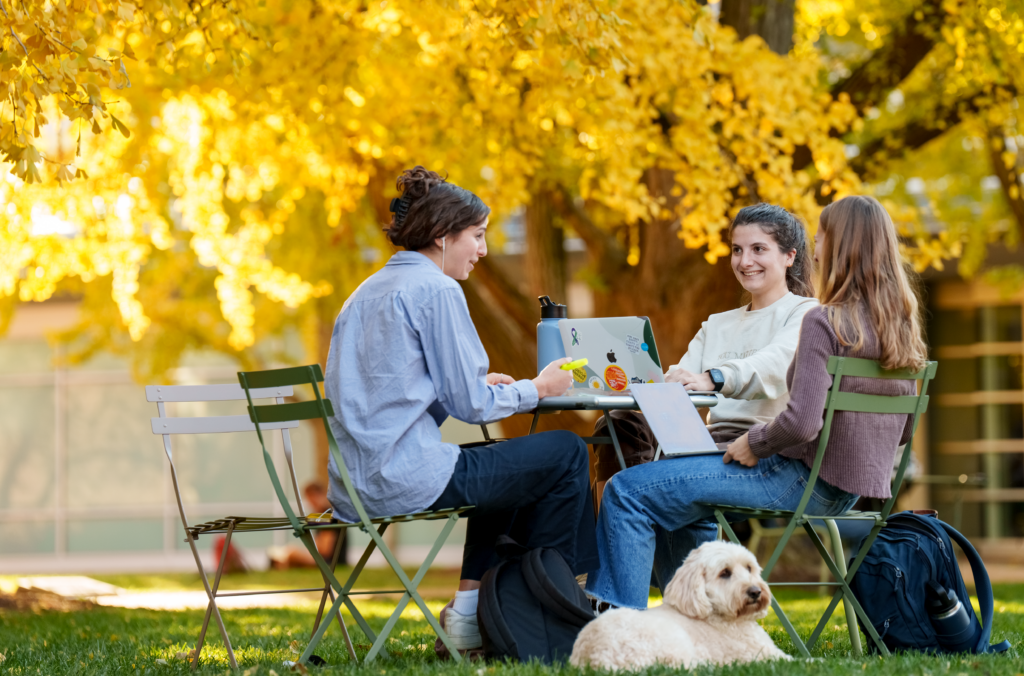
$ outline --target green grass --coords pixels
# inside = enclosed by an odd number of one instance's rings
[[[192,648],[203,617],[203,611],[173,612],[100,608],[69,612],[0,612],[0,675],[63,674],[185,674],[190,672],[185,661],[174,657]],[[1024,638],[1024,585],[996,585],[995,640],[1009,639],[1014,646],[1009,653],[997,656],[935,657],[912,654],[882,659],[877,657],[851,658],[843,614],[835,614],[813,655],[824,659],[781,664],[769,663],[695,670],[697,674],[768,676],[848,674],[911,676],[1016,676],[1024,672],[1024,659],[1019,645]],[[434,638],[418,609],[407,609],[392,635],[390,647],[397,654],[367,666],[350,664],[336,626],[330,629],[318,652],[332,666],[322,669],[310,668],[311,673],[343,673],[355,676],[385,676],[389,673],[456,674],[466,676],[545,675],[578,672],[570,667],[551,668],[539,665],[471,664],[456,665],[436,661],[432,649]],[[302,608],[231,610],[223,612],[241,668],[240,675],[286,674],[282,661],[296,658],[308,638],[315,609],[312,605]],[[785,592],[779,597],[800,631],[806,634],[826,605],[825,598]],[[229,671],[225,652],[214,627],[199,672],[222,674]],[[393,608],[389,601],[369,600],[360,604],[372,625],[380,626]],[[794,655],[794,647],[772,614],[764,621],[767,630],[782,649]],[[346,615],[346,622],[360,653],[365,654],[369,643]],[[440,611],[442,600],[428,602],[434,612]],[[670,668],[652,668],[650,674],[670,673]],[[191,588],[187,578],[179,579],[180,588]]]
[[[309,588],[321,586],[324,582],[316,569],[292,569],[285,571],[264,571],[223,575],[222,589],[251,590],[273,588]],[[93,578],[134,592],[179,591],[203,591],[203,586],[198,573],[171,573],[167,574],[138,574],[92,575]],[[374,589],[400,588],[393,574],[386,568],[369,568],[362,571],[357,584],[357,588]],[[459,569],[431,569],[420,586],[432,590],[451,590],[456,588],[459,576]],[[352,568],[339,566],[337,570],[338,579],[345,582]],[[416,569],[410,567],[405,571],[411,577],[416,573]]]

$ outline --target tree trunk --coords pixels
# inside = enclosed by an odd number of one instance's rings
[[[719,16],[720,23],[734,28],[741,40],[753,34],[763,38],[771,50],[779,54],[788,54],[793,45],[794,11],[795,0],[722,0],[721,12]]]
[[[525,209],[525,229],[527,252],[524,262],[524,268],[531,298],[547,294],[556,303],[565,303],[566,289],[566,258],[564,254],[564,241],[563,230],[555,224],[555,212],[550,191],[546,190],[539,190]]]

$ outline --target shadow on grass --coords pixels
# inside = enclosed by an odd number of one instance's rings
[[[202,611],[158,611],[97,608],[67,612],[6,612],[0,615],[0,674],[189,673],[187,662],[175,656],[192,648],[204,615]],[[693,670],[694,674],[738,674],[756,676],[771,674],[881,674],[897,676],[979,675],[992,676],[1016,676],[1024,670],[1018,645],[1024,636],[1024,590],[1020,585],[996,587],[996,616],[994,640],[1009,639],[1016,647],[1002,656],[936,657],[913,654],[882,659],[875,657],[851,658],[844,615],[837,611],[813,652],[817,660],[786,663],[762,663]],[[327,661],[328,668],[310,668],[310,673],[340,673],[373,676],[395,673],[424,674],[447,673],[475,676],[578,673],[568,666],[547,667],[537,664],[457,664],[437,662],[433,652],[434,637],[418,608],[406,608],[387,645],[392,654],[367,666],[350,663],[337,625],[331,628],[317,653]],[[242,671],[247,676],[288,672],[281,662],[295,659],[308,640],[315,611],[313,604],[297,608],[229,610],[222,612]],[[825,597],[788,592],[779,598],[800,632],[807,635],[828,603]],[[216,629],[212,627],[199,672],[221,674],[228,670],[227,655]],[[373,599],[357,604],[373,627],[381,626],[394,608],[393,602]],[[795,648],[772,614],[765,621],[766,630],[783,650],[795,654]],[[346,612],[344,619],[362,657],[371,642],[358,630]],[[427,605],[437,614],[444,602],[431,600]],[[679,673],[666,668],[652,668],[648,674]]]

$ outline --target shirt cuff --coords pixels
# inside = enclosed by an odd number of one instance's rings
[[[519,394],[520,400],[518,410],[519,414],[531,411],[537,408],[539,400],[538,390],[532,380],[526,379],[518,381],[511,385]]]
[[[722,374],[724,381],[722,389],[718,393],[725,397],[731,397],[737,388],[737,376],[736,369],[732,367],[724,365],[716,367]]]
[[[760,424],[750,428],[748,432],[748,442],[752,452],[757,458],[767,458],[777,454],[770,446],[767,439],[767,424]]]

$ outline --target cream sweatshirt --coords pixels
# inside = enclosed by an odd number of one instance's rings
[[[694,373],[702,373],[712,368],[718,368],[726,379],[717,405],[709,410],[708,427],[712,433],[736,430],[741,433],[755,425],[768,423],[786,409],[789,398],[786,375],[795,353],[804,314],[819,304],[817,300],[788,293],[772,305],[755,311],[748,310],[748,306],[710,316],[690,343],[687,351],[678,364],[670,367],[669,371],[681,368]]]

